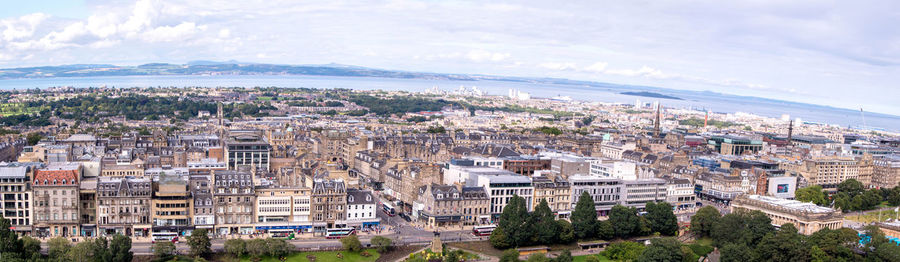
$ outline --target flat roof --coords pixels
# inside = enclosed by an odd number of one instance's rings
[[[812,203],[795,200],[790,200],[767,196],[757,195],[749,195],[748,198],[754,200],[782,207],[793,210],[798,211],[813,213],[830,213],[835,211],[835,209],[824,207],[819,206]]]

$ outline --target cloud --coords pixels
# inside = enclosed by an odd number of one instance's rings
[[[34,13],[11,19],[6,19],[0,20],[0,26],[5,28],[2,32],[2,39],[8,42],[30,37],[35,33],[35,30],[38,25],[49,17],[48,15],[41,13]]]
[[[567,62],[545,62],[547,63],[542,63],[538,65],[539,67],[551,70],[562,71],[571,71],[579,69],[575,63]]]
[[[192,22],[186,22],[173,26],[163,26],[157,27],[149,31],[143,33],[142,38],[143,39],[150,42],[166,42],[180,40],[184,40],[200,31],[206,30],[206,26],[198,26]]]
[[[506,59],[510,57],[510,54],[506,53],[494,53],[483,50],[473,50],[468,52],[465,56],[465,58],[475,62],[483,62],[487,61],[494,62],[498,62]]]

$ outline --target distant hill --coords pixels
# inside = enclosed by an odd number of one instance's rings
[[[677,100],[682,100],[684,99],[678,97],[660,94],[658,93],[642,91],[636,92],[632,92],[628,91],[630,92],[621,92],[620,94],[626,95],[637,96],[656,98],[668,99]]]
[[[333,64],[325,65],[286,65],[243,63],[232,61],[224,62],[202,61],[193,61],[183,65],[160,63],[153,63],[136,66],[96,65],[69,65],[0,69],[0,79],[29,78],[112,76],[161,75],[298,75],[331,76],[382,77],[389,78],[453,80],[476,80],[472,77],[467,75],[396,71]]]

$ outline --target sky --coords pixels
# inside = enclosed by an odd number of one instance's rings
[[[267,1],[172,0],[106,1],[102,0],[0,1],[0,68],[94,63],[133,65],[155,62],[180,63],[197,60],[290,64],[342,64],[411,71],[561,78],[755,96],[900,115],[900,32],[900,1],[757,0],[745,1],[696,0],[662,1],[440,1],[436,0],[356,1]]]

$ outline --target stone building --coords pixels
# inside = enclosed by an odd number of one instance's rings
[[[215,199],[216,219],[216,232],[221,235],[232,234],[249,234],[253,233],[254,208],[256,195],[253,184],[253,176],[249,170],[243,168],[239,170],[214,171],[214,175],[215,189],[213,195]]]
[[[835,230],[843,227],[843,217],[840,210],[820,206],[810,203],[793,200],[788,200],[775,197],[755,195],[742,195],[731,202],[731,212],[744,212],[756,210],[763,212],[771,219],[773,225],[778,226],[788,223],[794,224],[800,234],[810,235],[819,230],[826,228]]]
[[[44,168],[39,169],[34,172],[33,188],[34,192],[34,213],[35,223],[34,227],[36,235],[41,236],[54,237],[59,236],[66,237],[79,235],[80,224],[79,215],[79,199],[80,165],[71,163],[56,163]]]
[[[310,211],[310,216],[316,231],[321,231],[327,228],[332,228],[342,224],[345,219],[345,209],[347,205],[347,191],[344,181],[340,180],[316,179],[313,183],[311,198]]]
[[[152,184],[149,178],[123,177],[100,177],[97,186],[97,221],[100,235],[109,235],[120,234],[128,236],[149,236],[151,217],[150,208],[152,192]]]

